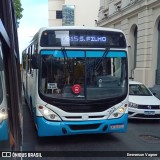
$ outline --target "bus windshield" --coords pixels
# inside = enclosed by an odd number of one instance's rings
[[[57,99],[86,100],[96,100],[112,98],[116,98],[120,96],[124,96],[127,92],[127,63],[126,52],[122,51],[108,51],[107,53],[103,50],[79,50],[61,49],[59,50],[43,50],[39,53],[41,53],[41,63],[39,73],[39,91],[45,96],[52,97]]]

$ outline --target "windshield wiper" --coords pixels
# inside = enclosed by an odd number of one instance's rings
[[[61,47],[62,54],[63,52],[64,59],[64,63],[67,62],[67,68],[70,74],[72,71],[71,72],[71,67],[69,61],[68,56],[66,52],[65,47],[63,47],[62,49]]]
[[[106,47],[102,57],[101,58],[97,63],[94,69],[95,70],[97,70],[100,66],[100,65],[104,59],[106,56],[107,58],[108,52],[109,54],[110,47]]]

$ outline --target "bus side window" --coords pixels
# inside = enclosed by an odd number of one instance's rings
[[[22,54],[22,61],[23,69],[26,70],[26,57],[27,59],[26,55],[26,51],[25,50]]]
[[[3,98],[3,94],[2,81],[2,74],[1,76],[2,72],[0,70],[0,105],[2,102]]]
[[[34,45],[34,54],[37,54],[38,52],[38,43]]]
[[[28,51],[27,54],[28,59],[27,62],[28,66],[27,64],[27,71],[30,75],[31,73],[31,65],[32,51],[32,46],[31,46],[26,50]]]
[[[29,52],[28,54],[29,50],[28,52],[29,48],[27,48],[26,51],[26,59],[27,57],[26,63],[27,61],[26,66],[26,74],[29,70]]]
[[[29,56],[29,60],[28,58],[29,64],[29,68],[28,73],[31,73],[31,45],[29,48],[29,54],[28,52]]]
[[[1,53],[0,54],[0,105],[2,102],[3,98],[3,94],[2,81],[2,77],[3,65],[3,61],[1,55]],[[1,50],[0,51],[1,52]]]
[[[33,69],[31,61],[32,61],[32,57],[34,53],[34,44],[31,44],[33,45],[29,48],[31,49],[30,52],[31,52],[30,55],[30,73],[32,74]]]

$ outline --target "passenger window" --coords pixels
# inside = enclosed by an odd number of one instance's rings
[[[25,50],[22,54],[23,67],[24,71],[26,68],[26,57],[27,59],[26,55],[26,51]]]
[[[2,82],[2,78],[3,64],[3,60],[1,56],[2,55],[1,51],[1,47],[0,50],[0,105],[2,103],[3,99],[3,93]]]

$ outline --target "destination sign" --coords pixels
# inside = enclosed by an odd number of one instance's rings
[[[41,37],[40,44],[43,47],[62,47],[60,46],[67,47],[77,47],[82,48],[80,47],[91,48],[104,48],[108,47],[119,48],[125,48],[126,46],[126,42],[123,33],[117,32],[93,30],[48,30],[43,32]]]
[[[62,37],[63,42],[64,41],[68,41],[69,40],[71,42],[107,42],[107,37],[101,36],[103,37],[99,36],[66,36]]]

